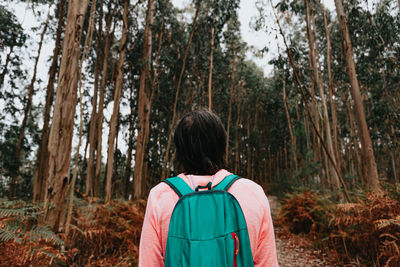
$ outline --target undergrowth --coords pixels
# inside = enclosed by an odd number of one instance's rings
[[[398,199],[392,198],[392,191],[382,195],[371,192],[361,194],[357,203],[338,204],[323,195],[307,191],[300,193],[289,195],[281,208],[279,222],[293,233],[304,233],[313,240],[315,246],[325,249],[343,265],[349,264],[353,266],[400,266],[400,203]]]
[[[1,266],[44,266],[53,264],[62,265],[65,260],[65,256],[61,253],[59,248],[64,245],[64,241],[47,226],[38,224],[39,217],[44,214],[41,206],[37,205],[28,204],[22,201],[11,201],[0,199],[0,258]]]
[[[145,201],[141,200],[136,202],[114,201],[107,205],[92,202],[85,200],[76,200],[68,237],[63,233],[54,233],[49,227],[39,224],[40,218],[44,212],[41,206],[35,206],[22,201],[8,201],[0,198],[0,266],[137,266],[138,248],[145,207]]]

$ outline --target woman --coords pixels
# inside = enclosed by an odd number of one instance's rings
[[[174,141],[176,149],[176,165],[184,170],[178,176],[194,190],[198,185],[203,186],[211,182],[213,186],[220,182],[231,173],[225,169],[226,132],[220,119],[214,113],[204,110],[189,112],[179,121],[174,133]],[[248,179],[239,179],[230,187],[229,191],[238,201],[242,209],[246,221],[254,263],[255,267],[278,266],[277,260],[273,227],[268,200],[261,186]],[[164,258],[171,216],[179,197],[166,183],[160,183],[151,190],[148,199],[145,217],[141,236],[139,252],[139,267],[158,267],[164,266]]]

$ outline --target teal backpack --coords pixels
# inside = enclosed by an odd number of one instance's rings
[[[246,222],[241,208],[234,196],[227,191],[239,177],[235,175],[229,175],[222,181],[211,189],[211,181],[205,186],[198,186],[194,192],[180,177],[174,177],[164,180],[180,197],[173,211],[170,222],[165,255],[165,267],[253,267],[254,265]],[[208,190],[198,191],[207,188]]]

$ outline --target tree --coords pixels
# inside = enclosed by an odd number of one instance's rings
[[[125,57],[128,22],[129,0],[124,0],[123,23],[122,33],[120,41],[119,52],[119,57],[117,69],[118,72],[115,85],[114,98],[113,112],[110,121],[110,126],[108,142],[107,165],[106,178],[105,195],[104,200],[106,204],[111,200],[112,194],[112,181],[114,158],[114,143],[116,135],[117,127],[119,112],[119,106],[122,88],[123,82],[123,75],[124,71],[123,66]]]
[[[45,205],[46,209],[45,220],[54,230],[58,231],[62,223],[64,211],[66,195],[69,187],[70,166],[74,118],[77,96],[77,86],[79,74],[78,72],[79,68],[80,43],[84,20],[89,0],[70,0],[68,7],[68,11],[64,36],[62,57],[60,67],[58,83],[52,123],[50,130],[48,148],[49,152],[49,156],[48,160],[49,170],[47,178]]]
[[[57,7],[58,11],[58,17],[57,15],[58,22],[56,31],[55,46],[53,52],[52,62],[51,66],[49,70],[49,74],[48,83],[46,89],[46,96],[45,107],[43,117],[43,124],[39,147],[37,153],[36,168],[34,174],[33,197],[33,201],[43,201],[45,196],[46,184],[45,186],[48,169],[47,168],[48,148],[47,150],[49,136],[50,113],[53,100],[54,92],[54,86],[56,75],[58,68],[58,64],[61,47],[61,36],[64,24],[65,0],[60,0],[60,1]]]
[[[377,167],[375,159],[373,147],[365,115],[364,107],[362,101],[356,70],[354,59],[353,49],[348,28],[346,14],[345,16],[342,0],[335,0],[337,14],[339,21],[340,31],[342,39],[342,49],[345,56],[347,71],[351,86],[351,92],[354,103],[355,118],[361,143],[363,164],[365,170],[365,174],[368,181],[368,185],[375,190],[380,191],[380,183],[378,177]]]

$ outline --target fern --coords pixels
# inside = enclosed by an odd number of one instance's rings
[[[64,241],[59,238],[48,226],[44,226],[38,225],[39,226],[34,226],[27,234],[30,238],[34,242],[42,240],[52,243],[55,245],[60,246],[64,245]]]
[[[20,228],[20,227],[16,225],[10,226],[11,225],[6,225],[6,226],[0,229],[0,243],[4,242],[13,241],[18,242],[16,243],[21,243],[21,241],[19,237],[21,235],[17,232]]]
[[[390,226],[396,226],[400,227],[400,216],[395,217],[397,218],[391,219],[387,219],[379,220],[375,221],[377,229],[381,229]]]

